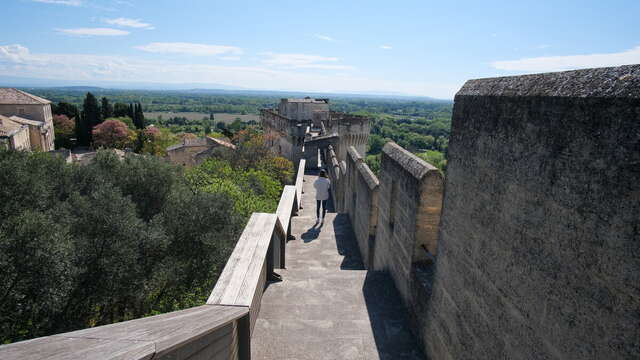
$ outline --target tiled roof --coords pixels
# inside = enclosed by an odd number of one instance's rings
[[[0,104],[9,105],[35,105],[42,104],[40,105],[50,104],[50,101],[28,93],[18,90],[14,88],[0,88]]]
[[[171,151],[185,147],[195,147],[212,146],[219,145],[234,149],[236,148],[235,145],[223,140],[215,138],[209,137],[207,136],[206,138],[184,139],[182,143],[176,144],[166,148],[166,151]]]
[[[208,140],[216,143],[219,145],[224,146],[235,150],[236,146],[228,142],[221,139],[211,137],[207,137]]]
[[[44,124],[43,122],[34,120],[26,119],[21,117],[15,116],[11,116],[10,119],[15,122],[26,125],[39,126],[43,126]]]

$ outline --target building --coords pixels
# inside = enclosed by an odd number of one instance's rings
[[[12,88],[0,88],[0,143],[5,147],[10,149],[30,151],[49,151],[54,150],[54,140],[55,136],[50,101],[22,91]]]
[[[322,147],[328,142],[334,146],[340,160],[345,161],[348,147],[353,146],[363,154],[366,150],[370,128],[370,121],[366,117],[330,111],[329,104],[329,99],[315,99],[306,97],[301,99],[282,98],[276,109],[262,109],[260,113],[261,124],[265,131],[267,140],[273,151],[291,160],[296,167],[301,159],[306,159],[306,167],[311,168],[318,166],[318,146]]]
[[[206,138],[188,139],[184,139],[182,143],[171,146],[166,149],[169,160],[174,164],[190,167],[202,163],[205,159],[209,157],[219,148],[231,149],[235,149],[235,145],[223,140],[210,137],[204,137]]]

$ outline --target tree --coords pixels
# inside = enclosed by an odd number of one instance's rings
[[[134,105],[134,124],[136,124],[137,128],[140,129],[144,129],[146,126],[144,115],[141,104],[139,103],[138,103]]]
[[[55,132],[55,148],[65,148],[69,149],[73,146],[72,139],[75,134],[75,123],[74,119],[70,119],[67,115],[53,115],[53,121]]]
[[[367,153],[372,155],[379,154],[382,150],[383,147],[387,141],[379,135],[371,134],[369,137],[368,145],[368,149]]]
[[[108,118],[113,117],[113,108],[106,97],[102,97],[101,101],[101,105],[102,119],[104,120]]]
[[[129,105],[122,103],[114,103],[113,117],[122,117],[129,116]]]
[[[78,145],[88,147],[91,143],[91,127],[86,116],[84,111],[82,111],[79,116],[75,118],[75,129],[77,141]]]
[[[77,129],[78,135],[78,142],[84,146],[88,146],[92,140],[92,128],[102,122],[100,107],[98,106],[98,102],[95,96],[89,92],[86,95],[83,105],[83,109]]]
[[[194,187],[177,167],[153,156],[128,155],[122,160],[110,151],[99,151],[91,163],[84,166],[68,165],[60,158],[42,154],[0,150],[0,168],[9,168],[15,171],[0,173],[0,272],[0,344],[119,321],[204,304],[220,273],[247,219],[238,209],[247,209],[251,204],[248,199],[241,205],[224,191],[208,191]],[[269,180],[240,172],[242,184],[251,190],[259,210],[277,205],[278,189],[273,190]]]
[[[108,120],[94,127],[92,134],[93,142],[96,147],[115,148],[122,149],[126,147],[131,146],[133,138],[135,134],[125,123],[117,120]]]
[[[89,92],[87,94],[83,104],[83,111],[90,126],[92,128],[102,122],[102,116],[98,102],[96,98],[93,94]]]
[[[52,109],[52,113],[55,115],[64,115],[71,119],[76,118],[78,118],[80,114],[77,106],[74,105],[69,103],[64,102],[60,102],[56,106],[53,102],[51,105]]]
[[[132,103],[130,103],[128,107],[128,112],[127,116],[129,116],[134,122],[135,125],[136,123],[136,121],[134,108]]]

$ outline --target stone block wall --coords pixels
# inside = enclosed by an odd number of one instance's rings
[[[432,359],[631,359],[640,357],[640,65],[468,81],[455,97],[444,202],[436,265],[432,275],[428,297],[419,326],[426,352]],[[385,181],[381,178],[381,200],[387,201]]]
[[[375,242],[374,270],[388,270],[405,304],[409,307],[410,312],[414,302],[422,299],[413,299],[410,290],[417,264],[433,261],[437,251],[437,237],[443,186],[442,175],[437,168],[425,162],[393,142],[384,145],[381,157],[381,168],[379,176],[378,215]]]
[[[379,183],[378,179],[364,162],[361,156],[353,145],[348,151],[344,191],[343,195],[344,201],[344,211],[349,214],[364,265],[368,269],[372,268],[373,264],[375,239],[378,211],[378,191]]]

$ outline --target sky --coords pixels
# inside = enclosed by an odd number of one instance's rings
[[[331,0],[306,2],[278,0],[243,1],[191,0],[0,0],[4,15],[0,25],[0,87],[4,77],[55,80],[100,86],[108,82],[172,85],[183,84],[193,88],[210,88],[215,85],[249,89],[345,93],[380,93],[416,95],[451,99],[467,79],[640,63],[640,0],[475,1]]]

